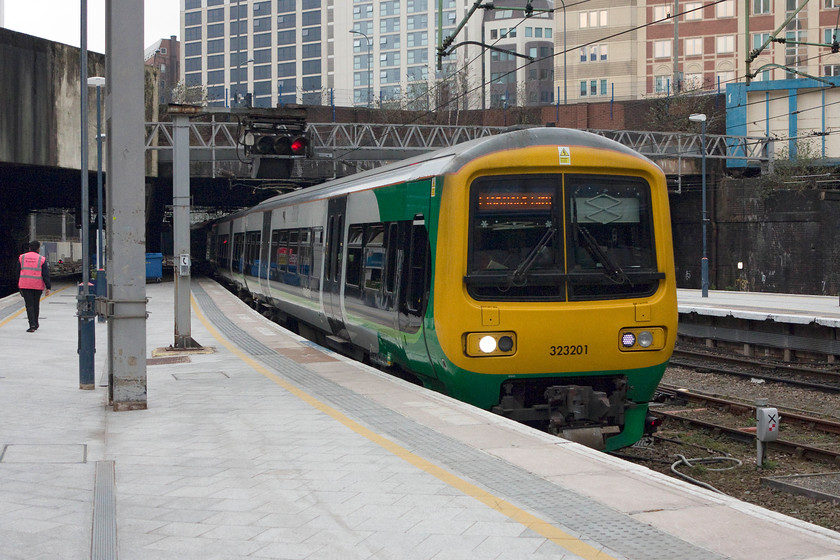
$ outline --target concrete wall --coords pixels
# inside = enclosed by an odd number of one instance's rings
[[[768,192],[749,179],[725,179],[718,181],[713,178],[709,185],[709,224],[707,228],[708,253],[710,265],[710,288],[715,289],[830,295],[840,294],[840,231],[837,227],[837,217],[840,213],[840,191],[828,191],[812,188],[799,190],[778,188]],[[700,264],[702,252],[701,197],[699,190],[691,189],[670,196],[676,261],[678,287],[700,289]]]
[[[74,47],[0,28],[0,76],[4,77],[0,82],[0,154],[0,162],[16,165],[30,165],[79,169],[81,146],[80,121],[80,50]],[[90,90],[89,100],[91,169],[96,170],[96,147],[95,142],[96,120],[95,92]],[[104,55],[89,52],[88,76],[104,75]]]

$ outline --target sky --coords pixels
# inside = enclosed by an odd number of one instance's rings
[[[5,28],[77,47],[80,47],[80,0],[3,0],[1,5],[5,7],[4,18]],[[159,39],[168,38],[172,35],[180,36],[180,0],[144,0],[144,49]],[[87,0],[88,10],[88,50],[96,52],[105,53],[105,0]]]

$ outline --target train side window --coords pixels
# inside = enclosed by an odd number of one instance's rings
[[[348,239],[348,248],[346,277],[345,281],[346,285],[359,288],[362,266],[362,246],[364,238],[364,226],[360,224],[349,226]]]
[[[381,289],[382,283],[382,274],[384,263],[384,249],[383,245],[384,237],[384,225],[380,223],[369,224],[366,230],[366,240],[364,248],[364,289],[377,292]]]
[[[270,263],[269,276],[271,280],[279,280],[277,258],[280,239],[280,230],[272,230],[271,237],[269,255]]]
[[[334,274],[333,281],[338,282],[340,281],[343,262],[344,239],[343,235],[344,221],[344,215],[338,215],[336,222],[336,229],[334,233],[335,240],[333,248],[335,261],[334,263],[333,270]]]
[[[282,274],[286,271],[288,259],[288,230],[278,230],[278,240],[274,252],[274,257],[277,264],[277,270],[280,275],[280,279],[282,280]]]
[[[299,230],[295,229],[288,232],[287,264],[287,269],[288,273],[296,275],[298,274],[298,260],[299,252],[298,248],[299,238]]]
[[[386,249],[385,278],[384,291],[388,294],[393,294],[396,285],[397,263],[397,253],[399,246],[398,223],[389,223],[386,243]]]
[[[310,277],[310,288],[317,289],[320,285],[320,277],[324,256],[323,231],[321,227],[311,229],[312,247]]]
[[[218,237],[218,244],[217,255],[218,261],[223,268],[230,268],[230,251],[229,234],[223,234]]]
[[[332,259],[333,250],[334,234],[336,218],[335,216],[331,216],[328,218],[326,238],[326,243],[325,281],[332,281],[333,275],[332,271],[333,269],[333,257]]]
[[[259,231],[249,231],[245,237],[244,273],[255,277],[259,275],[259,260],[260,238],[261,235]]]
[[[233,254],[233,268],[235,271],[242,272],[243,268],[242,254],[244,245],[244,240],[245,236],[244,232],[234,233]]]
[[[312,266],[311,231],[308,229],[300,229],[300,240],[298,258],[298,273],[304,278],[309,277]],[[302,281],[301,286],[306,284]]]

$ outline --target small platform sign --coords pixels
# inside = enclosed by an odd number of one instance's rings
[[[571,165],[571,156],[569,147],[560,146],[558,147],[559,155],[559,165]]]

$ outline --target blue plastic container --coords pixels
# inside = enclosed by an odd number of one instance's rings
[[[162,253],[146,253],[145,257],[146,271],[146,280],[152,280],[158,282],[160,282],[162,278],[162,265],[163,257]]]

